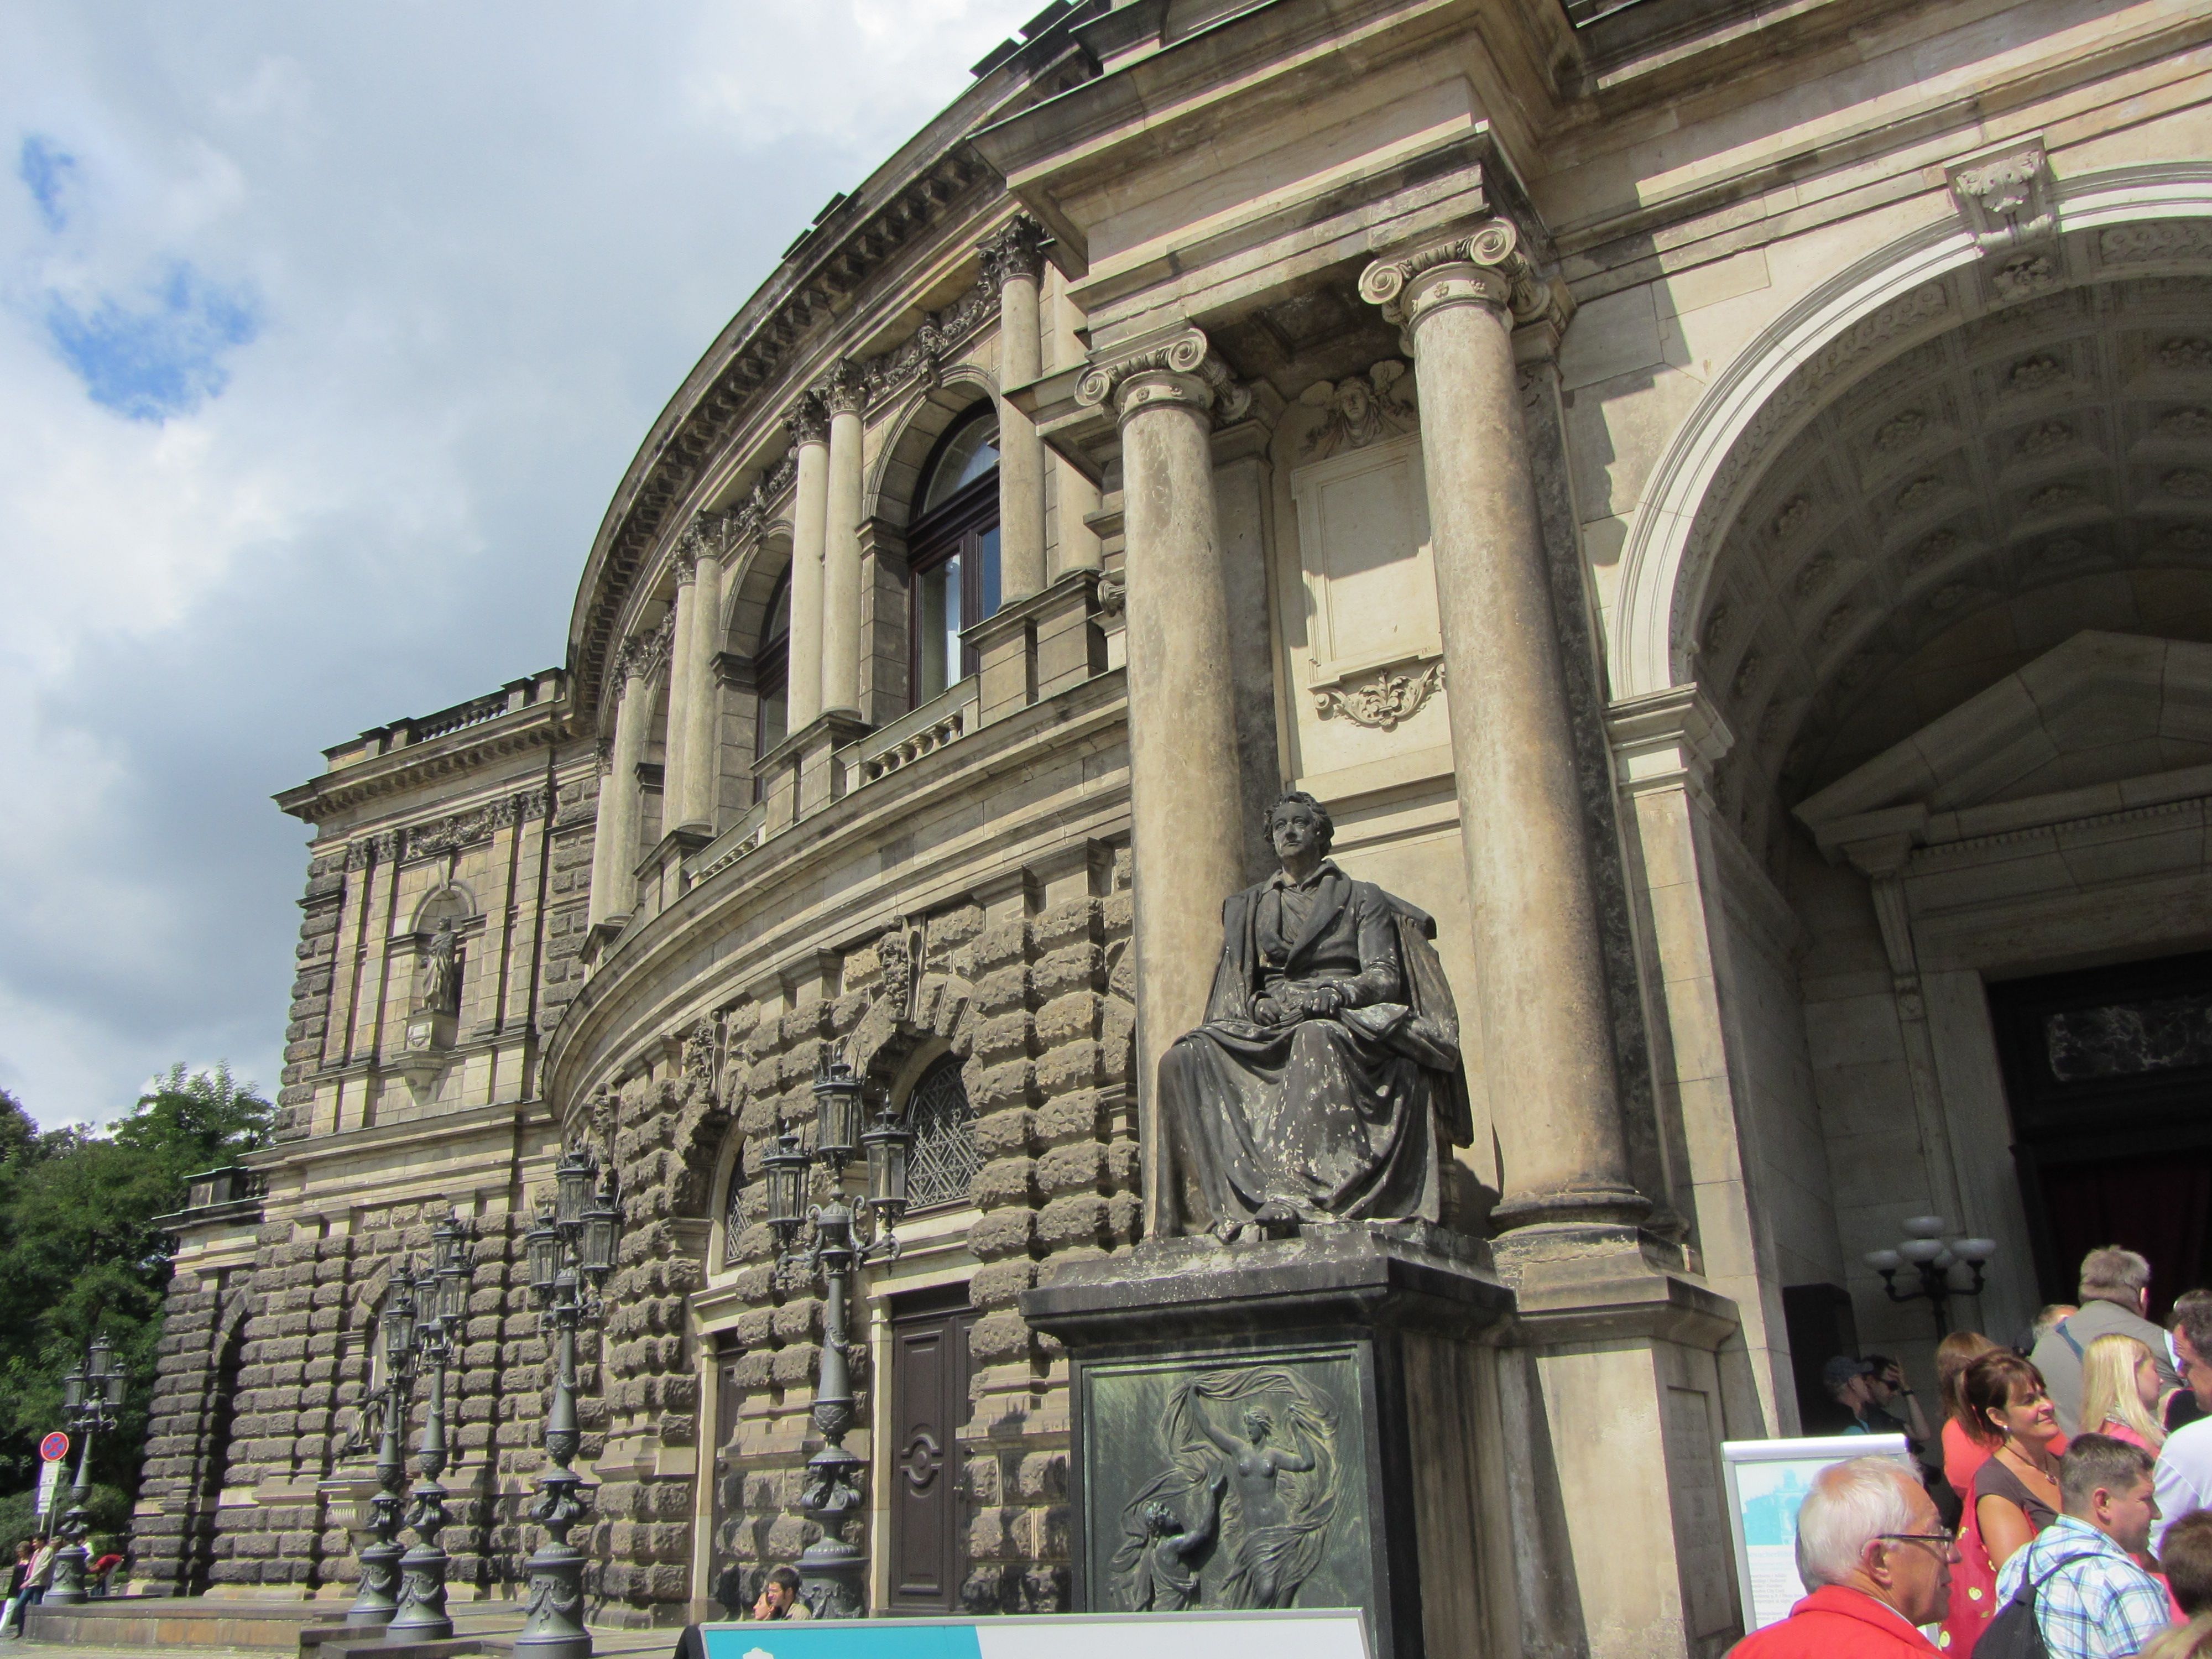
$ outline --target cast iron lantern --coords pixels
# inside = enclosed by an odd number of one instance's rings
[[[81,1408],[84,1396],[85,1374],[81,1367],[70,1370],[64,1376],[64,1410],[73,1412]]]
[[[887,1233],[902,1216],[908,1202],[908,1165],[913,1131],[884,1104],[873,1125],[861,1136],[866,1145],[868,1175],[868,1204]]]
[[[801,1148],[796,1133],[786,1133],[779,1138],[776,1150],[762,1159],[768,1220],[777,1234],[781,1251],[787,1255],[803,1219],[807,1177],[811,1160]]]
[[[584,1212],[577,1249],[580,1267],[596,1288],[613,1268],[619,1235],[621,1217],[610,1172],[609,1179],[599,1187],[592,1206]]]
[[[394,1270],[380,1321],[387,1364],[394,1370],[410,1369],[415,1342],[414,1328],[416,1312],[410,1262]]]
[[[591,1202],[599,1166],[590,1152],[580,1145],[565,1150],[556,1169],[556,1221],[565,1229],[580,1223]]]
[[[845,1164],[860,1150],[862,1083],[842,1056],[824,1060],[812,1085],[816,1117],[815,1157],[841,1170]]]
[[[541,1202],[536,1215],[537,1224],[526,1237],[530,1288],[540,1298],[551,1296],[558,1280],[563,1252],[562,1241],[555,1219],[556,1211],[550,1201]]]

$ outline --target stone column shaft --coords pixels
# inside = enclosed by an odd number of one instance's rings
[[[823,709],[824,560],[828,503],[828,454],[825,419],[818,399],[809,392],[791,422],[796,449],[787,684],[787,731],[794,734],[817,719]]]
[[[628,913],[634,903],[634,872],[638,856],[640,805],[637,771],[645,747],[644,726],[650,712],[651,691],[644,654],[633,647],[623,651],[618,671],[623,678],[609,775],[603,785],[595,830],[592,883],[587,915],[593,925]]]
[[[714,663],[719,651],[722,589],[720,561],[713,552],[702,550],[696,556],[692,594],[693,614],[688,646],[689,662],[684,702],[684,767],[680,797],[672,789],[667,798],[678,802],[674,821],[679,824],[713,827],[720,775],[720,693]]]
[[[1044,448],[1032,420],[1001,397],[1000,405],[1000,583],[1002,602],[1012,603],[1041,591],[1045,584]],[[1005,392],[1030,384],[1042,374],[1040,298],[1042,228],[1026,216],[1016,218],[982,246],[985,272],[999,283],[1000,305],[1000,383]]]
[[[1190,328],[1139,355],[1092,370],[1077,395],[1094,404],[1112,395],[1119,414],[1126,497],[1129,732],[1134,892],[1140,1127],[1151,1231],[1164,1212],[1156,1093],[1157,1061],[1170,1043],[1201,1022],[1219,953],[1222,903],[1243,884],[1243,845],[1230,625],[1211,445],[1212,410],[1226,375],[1207,358],[1205,336]]]
[[[1103,550],[1098,535],[1085,520],[1101,509],[1102,499],[1098,485],[1063,457],[1054,453],[1050,458],[1056,505],[1057,574],[1078,569],[1097,569],[1103,568]],[[1077,331],[1083,324],[1083,317],[1062,287],[1053,307],[1053,360],[1056,367],[1080,360],[1085,353]]]
[[[1404,322],[1413,344],[1459,811],[1467,865],[1485,1059],[1504,1155],[1502,1224],[1632,1220],[1649,1207],[1633,1189],[1618,1098],[1609,1007],[1558,629],[1553,613],[1514,362],[1512,302],[1533,278],[1511,225],[1494,219],[1470,235],[1376,263],[1362,276],[1362,293]]]
[[[821,709],[857,714],[860,703],[859,672],[862,568],[860,532],[862,498],[862,396],[856,375],[834,378],[825,393],[830,416],[828,445],[823,594]]]

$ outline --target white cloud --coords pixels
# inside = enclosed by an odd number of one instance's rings
[[[310,774],[320,748],[367,726],[441,706],[561,658],[574,585],[607,500],[651,420],[700,353],[823,201],[852,185],[967,84],[965,69],[1036,7],[966,0],[660,4],[647,12],[578,5],[398,3],[374,8],[0,1],[0,1079],[43,1121],[112,1117],[169,1061],[229,1059],[273,1091],[289,991],[304,836],[266,797]],[[88,395],[87,363],[142,344],[198,375],[166,420],[128,418]],[[234,341],[162,286],[177,269],[252,307],[251,337]],[[41,201],[13,167],[33,136],[73,161]],[[70,362],[53,331],[55,295],[110,327]]]

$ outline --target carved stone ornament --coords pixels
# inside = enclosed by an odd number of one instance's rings
[[[1318,380],[1300,393],[1300,404],[1325,410],[1322,422],[1304,442],[1304,454],[1316,459],[1363,448],[1382,439],[1400,435],[1413,429],[1416,412],[1397,389],[1408,368],[1401,360],[1387,359],[1374,365],[1366,374],[1354,374],[1339,381]]]
[[[828,411],[818,392],[810,389],[796,399],[786,420],[794,446],[813,443],[827,443]]]
[[[1196,327],[1184,327],[1133,343],[1132,348],[1094,364],[1079,380],[1075,395],[1079,404],[1097,407],[1111,402],[1121,421],[1152,404],[1180,403],[1212,411],[1216,425],[1226,425],[1242,418],[1251,409],[1251,390],[1236,380],[1226,365],[1212,352],[1206,336]]]
[[[830,416],[865,412],[868,401],[866,384],[860,366],[851,359],[843,359],[836,363],[812,390]]]
[[[1340,714],[1361,726],[1390,732],[1413,717],[1445,685],[1444,665],[1441,658],[1405,665],[1387,666],[1370,673],[1312,688],[1317,713],[1322,719]]]
[[[1018,215],[978,246],[985,283],[995,292],[1009,280],[1023,277],[1034,282],[1041,278],[1043,263],[1042,249],[1049,239],[1043,225],[1028,215]]]
[[[1984,256],[2007,254],[2052,238],[2057,226],[2049,196],[2051,173],[2039,134],[1947,167],[1947,176],[1966,227]],[[2000,291],[2013,298],[2020,289],[2032,293],[2057,281],[2055,270],[2045,283],[2031,272],[2009,292],[2001,282]]]
[[[1516,323],[1534,321],[1564,310],[1562,301],[1523,252],[1522,234],[1509,220],[1492,218],[1470,233],[1423,246],[1413,252],[1376,260],[1362,273],[1358,286],[1363,299],[1381,307],[1387,320],[1408,325],[1435,307],[1451,303],[1485,302],[1507,308]]]

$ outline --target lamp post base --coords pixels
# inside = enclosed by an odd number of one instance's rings
[[[397,1610],[386,1629],[386,1642],[406,1643],[449,1639],[454,1626],[447,1612],[447,1572],[448,1559],[442,1548],[417,1547],[406,1552],[400,1563],[402,1580]]]
[[[404,1552],[398,1543],[384,1541],[364,1547],[358,1553],[361,1568],[360,1591],[342,1622],[353,1626],[381,1626],[389,1625],[397,1614],[401,1560]]]
[[[45,1605],[75,1605],[86,1601],[84,1578],[88,1556],[82,1542],[73,1542],[55,1554],[51,1587],[43,1599]]]
[[[589,1659],[593,1650],[592,1638],[582,1623],[584,1553],[573,1546],[549,1540],[534,1553],[528,1562],[529,1589],[525,1623],[514,1644],[514,1659]]]

